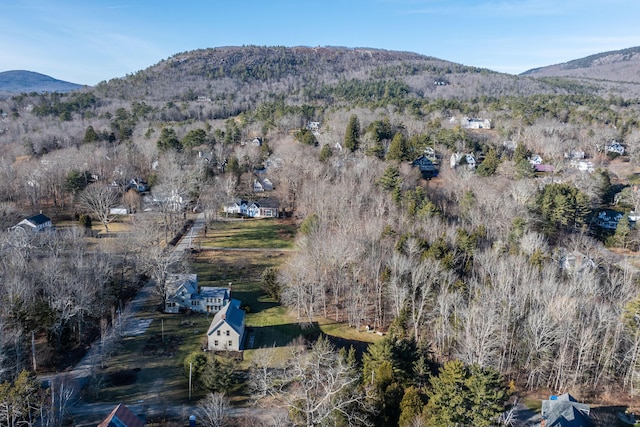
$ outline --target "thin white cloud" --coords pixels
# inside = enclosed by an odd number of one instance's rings
[[[498,18],[528,18],[550,16],[566,16],[570,17],[597,8],[621,9],[625,7],[637,7],[637,3],[631,0],[612,0],[606,4],[600,0],[491,0],[455,2],[438,0],[393,0],[384,2],[396,7],[396,13],[403,15],[459,15],[463,13],[467,16]]]

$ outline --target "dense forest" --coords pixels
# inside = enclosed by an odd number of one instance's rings
[[[65,363],[61,356],[97,338],[121,305],[148,278],[163,281],[169,269],[161,248],[183,227],[183,209],[200,209],[213,221],[223,205],[250,193],[258,172],[265,169],[285,214],[300,224],[295,252],[274,274],[270,291],[305,325],[320,317],[385,332],[385,337],[358,357],[321,340],[302,349],[275,391],[260,374],[260,366],[252,373],[255,397],[275,396],[291,403],[290,421],[296,425],[507,425],[504,405],[513,390],[571,391],[586,399],[605,395],[636,396],[640,388],[640,295],[636,253],[640,245],[634,214],[639,208],[640,129],[638,119],[640,103],[621,87],[560,78],[537,79],[500,74],[413,54],[363,49],[321,48],[245,47],[209,49],[178,54],[138,73],[71,93],[23,93],[0,101],[0,224],[5,231],[29,214],[43,210],[59,212],[80,225],[61,232],[57,240],[0,232],[0,379],[14,385],[22,370],[32,367],[30,349],[32,334],[46,342],[47,354],[38,357],[48,370]],[[96,202],[125,205],[137,213],[137,232],[115,240],[112,251],[104,253],[86,245],[87,222],[100,221],[107,231],[111,218]],[[350,380],[325,392],[337,394],[322,411],[299,407],[300,395],[286,395],[296,388],[281,386],[309,367],[315,362],[323,374]],[[130,178],[145,178],[156,198],[156,215],[144,215],[145,202],[139,193],[126,190]],[[621,214],[616,228],[603,228],[598,215],[606,210]],[[425,176],[411,162],[427,155],[438,171]],[[491,128],[469,129],[467,118],[490,119]],[[608,150],[616,142],[625,149],[622,154]],[[97,191],[108,186],[119,188],[117,201],[113,191]]]

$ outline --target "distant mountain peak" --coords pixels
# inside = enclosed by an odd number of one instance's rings
[[[588,79],[594,79],[625,82],[640,83],[640,77],[637,72],[640,67],[640,47],[633,47],[620,50],[610,51],[595,54],[582,58],[573,60],[563,63],[531,69],[521,74],[532,77],[570,77]]]
[[[69,92],[85,87],[82,85],[60,80],[51,77],[37,72],[22,70],[12,70],[8,71],[0,72],[0,92],[10,93],[35,92]]]

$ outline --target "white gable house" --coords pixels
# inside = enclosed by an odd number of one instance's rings
[[[469,129],[491,129],[491,119],[473,118],[466,117],[461,120],[462,127]]]
[[[224,212],[227,213],[243,215],[247,215],[248,202],[245,200],[236,200],[230,204],[224,206],[223,209]]]
[[[240,301],[233,299],[222,308],[215,316],[207,332],[207,342],[209,351],[238,351],[243,349],[243,342],[245,330],[245,312],[240,307]]]
[[[230,301],[230,288],[218,287],[198,287],[197,274],[177,274],[169,276],[167,290],[168,297],[165,302],[165,313],[179,313],[181,309],[184,310],[188,309],[192,311],[204,313],[217,313]]]

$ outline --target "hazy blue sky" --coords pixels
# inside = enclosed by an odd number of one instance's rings
[[[91,85],[138,71],[180,52],[207,47],[250,45],[368,47],[415,52],[460,63],[516,74],[531,68],[559,63],[605,51],[640,46],[640,0],[297,0],[110,0],[3,0],[0,4],[0,71],[20,69],[34,71],[72,82]]]

